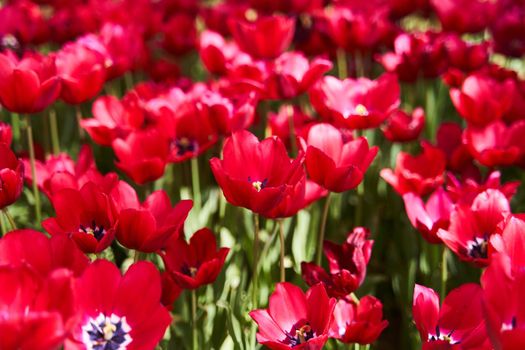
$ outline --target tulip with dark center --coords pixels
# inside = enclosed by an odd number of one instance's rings
[[[319,284],[311,288],[305,293],[298,287],[290,283],[285,282],[277,284],[274,292],[270,297],[268,309],[251,310],[250,315],[259,326],[257,337],[258,342],[271,349],[280,350],[289,349],[318,350],[322,349],[328,338],[328,331],[336,299],[329,298],[323,286]]]
[[[488,241],[493,234],[499,231],[498,225],[503,222],[506,216],[510,214],[510,204],[504,194],[497,190],[490,189],[483,192],[476,197],[470,206],[463,204],[457,205],[451,214],[450,219],[450,227],[446,230],[440,229],[437,234],[450,249],[459,256],[460,259],[473,263],[480,267],[488,265]]]
[[[65,234],[70,236],[85,253],[97,253],[108,247],[114,239],[118,213],[117,213],[114,201],[110,196],[102,191],[96,184],[89,182],[83,186],[80,190],[68,188],[62,189],[52,196],[51,200],[56,213],[56,217],[46,219],[42,222],[42,226],[52,235]]]

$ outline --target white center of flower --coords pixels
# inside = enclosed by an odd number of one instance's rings
[[[102,313],[100,313],[95,319],[89,318],[82,328],[82,341],[87,350],[126,350],[128,345],[133,341],[129,333],[131,329],[126,320],[126,317],[120,317],[114,314],[109,317]]]

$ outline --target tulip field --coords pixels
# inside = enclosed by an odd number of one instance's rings
[[[525,346],[525,190],[521,184],[525,179],[525,1],[517,0],[0,0],[0,350],[339,350],[524,350]]]

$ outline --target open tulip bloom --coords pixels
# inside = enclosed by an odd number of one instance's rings
[[[525,0],[124,0],[102,1],[0,0],[0,350],[263,350],[391,350],[525,350],[525,192],[525,52]]]

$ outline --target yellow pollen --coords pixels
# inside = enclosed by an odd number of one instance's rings
[[[181,137],[183,138],[179,139],[179,142],[181,146],[186,147],[190,145],[190,140],[186,137]]]
[[[193,277],[197,274],[198,270],[198,269],[194,267],[190,267],[189,269],[191,277],[192,276]]]
[[[311,328],[310,325],[307,324],[303,326],[300,329],[296,330],[296,336],[298,339],[300,344],[306,342],[305,334],[311,332]]]
[[[116,326],[113,324],[112,324],[110,320],[106,319],[104,328],[103,329],[104,335],[104,339],[107,340],[111,340],[113,337],[114,333],[116,330]]]
[[[262,188],[262,184],[263,185],[261,181],[256,181],[252,182],[252,185],[254,189],[258,192],[260,192]]]
[[[361,104],[359,104],[355,107],[354,112],[355,114],[361,116],[366,116],[370,113],[368,113],[368,109],[363,105]]]
[[[245,13],[245,18],[249,21],[253,22],[257,20],[258,16],[256,10],[252,9],[248,9]]]

